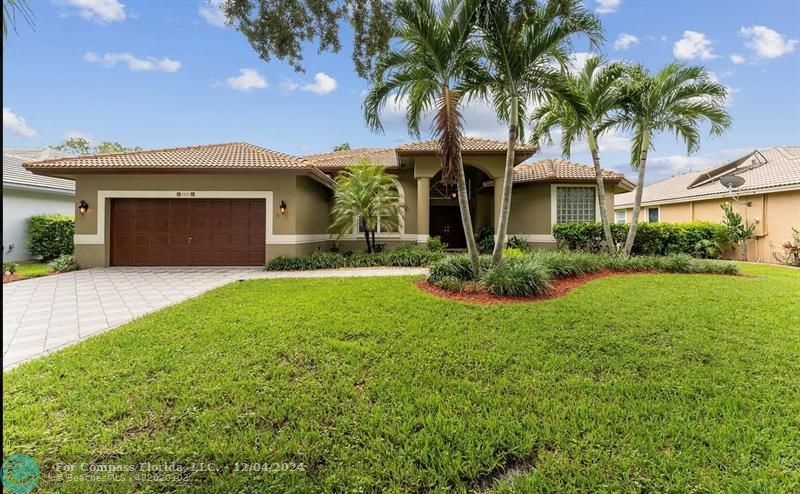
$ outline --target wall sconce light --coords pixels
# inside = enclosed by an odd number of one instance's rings
[[[457,197],[457,192],[452,192],[450,195],[451,199],[456,199]]]
[[[78,206],[79,211],[82,216],[88,211],[89,207],[88,203],[84,200],[81,200]]]
[[[284,200],[282,200],[279,207],[281,215],[283,215],[286,213],[287,207],[287,206]]]

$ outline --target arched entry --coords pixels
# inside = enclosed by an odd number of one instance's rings
[[[430,236],[438,236],[451,249],[466,249],[466,243],[458,201],[456,184],[443,182],[440,171],[430,180],[430,203],[429,232]],[[487,221],[491,224],[492,207],[492,195],[480,193],[483,184],[491,178],[475,166],[465,165],[465,176],[467,185],[471,217],[474,229]],[[484,218],[488,213],[488,219]]]

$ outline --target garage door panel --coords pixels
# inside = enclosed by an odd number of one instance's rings
[[[263,265],[265,257],[265,201],[261,199],[126,199],[112,199],[111,216],[111,264],[116,266],[129,265]]]

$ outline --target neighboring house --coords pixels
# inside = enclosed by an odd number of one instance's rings
[[[75,211],[74,194],[74,184],[72,180],[36,175],[25,169],[22,164],[28,161],[66,157],[65,153],[49,148],[3,148],[3,261],[17,261],[29,260],[31,256],[27,249],[28,233],[27,221],[33,215],[58,213],[73,216]]]
[[[749,153],[731,162],[705,170],[673,177],[643,188],[640,221],[661,222],[709,221],[721,224],[724,215],[720,205],[725,202],[731,202],[735,211],[739,212],[748,224],[756,223],[755,238],[749,241],[747,252],[749,261],[774,262],[773,253],[783,253],[782,245],[792,238],[792,228],[800,228],[800,146],[783,146]],[[630,222],[635,192],[617,194],[615,201],[615,219],[617,223]],[[734,189],[733,194],[720,183],[720,177],[733,176],[744,178],[744,184]],[[739,252],[731,252],[731,256],[739,258]]]
[[[280,255],[299,255],[332,247],[335,236],[330,234],[333,174],[365,157],[382,165],[398,177],[405,214],[397,231],[379,231],[376,236],[390,248],[403,243],[424,243],[429,236],[439,236],[453,248],[464,248],[465,242],[454,186],[442,183],[436,142],[428,141],[387,149],[358,149],[296,157],[244,143],[234,143],[56,159],[29,163],[25,166],[37,174],[75,179],[77,201],[86,201],[89,211],[76,217],[76,257],[82,267],[138,265],[259,265]],[[555,246],[550,227],[556,221],[596,220],[598,212],[593,169],[555,159],[517,166],[509,233],[524,236],[534,246]],[[506,152],[506,142],[467,138],[462,145],[474,226],[495,225],[499,210],[499,199]],[[605,172],[608,207],[613,207],[613,193],[633,188],[622,174]],[[363,249],[363,233],[356,232],[341,239],[343,249]],[[533,147],[520,144],[516,153],[518,163],[532,156]]]

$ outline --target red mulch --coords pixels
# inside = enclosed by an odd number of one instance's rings
[[[419,288],[438,297],[442,298],[479,304],[516,303],[526,303],[555,298],[563,296],[573,289],[583,285],[593,280],[614,275],[652,274],[648,272],[618,272],[609,270],[604,271],[579,277],[553,280],[551,287],[548,291],[532,297],[518,296],[502,296],[494,295],[484,291],[477,293],[461,293],[449,292],[424,280],[417,282]]]

